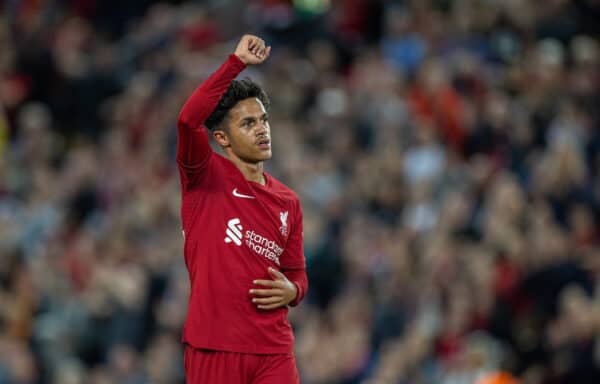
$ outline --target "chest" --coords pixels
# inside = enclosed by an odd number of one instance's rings
[[[291,230],[294,225],[294,207],[293,200],[278,192],[248,182],[234,175],[217,178],[212,178],[212,182],[201,185],[185,194],[182,203],[182,215],[185,227],[198,229],[213,238],[222,238],[224,242],[239,245],[243,243],[258,245],[269,248],[278,247],[284,249],[288,240]]]

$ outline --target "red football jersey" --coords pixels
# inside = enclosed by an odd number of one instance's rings
[[[284,273],[298,288],[298,296],[292,305],[297,304],[305,294],[307,286],[303,248],[301,206],[295,193],[271,176],[265,173],[266,185],[246,180],[240,170],[229,160],[211,150],[204,123],[231,82],[246,66],[234,55],[230,55],[226,62],[202,84],[196,90],[184,105],[178,120],[178,151],[177,160],[181,177],[182,197],[181,215],[185,240],[184,252],[191,283],[191,291],[188,313],[183,334],[183,341],[196,348],[257,354],[288,353],[293,350],[293,334],[287,318],[288,309],[258,310],[251,301],[250,288],[264,288],[253,284],[254,279],[270,279],[267,267],[272,267]]]

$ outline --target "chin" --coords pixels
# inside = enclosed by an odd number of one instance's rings
[[[272,155],[272,153],[271,149],[267,149],[269,150],[264,150],[257,153],[256,159],[259,161],[265,161],[271,159]]]
[[[245,161],[249,163],[257,163],[266,161],[270,159],[271,159],[272,155],[270,151],[267,153],[268,152],[263,152],[253,155],[254,156],[240,157]]]

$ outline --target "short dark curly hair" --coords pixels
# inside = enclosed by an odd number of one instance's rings
[[[208,129],[212,131],[220,126],[230,110],[240,101],[250,98],[258,98],[262,103],[268,112],[270,105],[270,101],[268,96],[264,90],[259,85],[248,78],[245,78],[241,80],[233,80],[227,90],[221,98],[218,104],[205,123]]]

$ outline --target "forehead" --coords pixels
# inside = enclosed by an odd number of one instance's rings
[[[259,117],[266,113],[266,109],[262,103],[258,98],[249,98],[239,101],[229,112],[231,118],[235,120],[244,118],[249,117]]]

